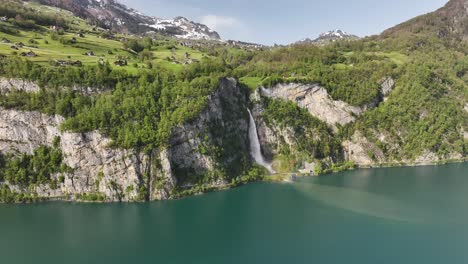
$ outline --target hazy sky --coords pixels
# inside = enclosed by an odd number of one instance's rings
[[[233,39],[265,44],[287,44],[306,37],[315,38],[319,33],[333,29],[341,29],[347,32],[362,36],[377,34],[390,27],[414,17],[437,9],[445,4],[449,0],[295,0],[160,0],[119,0],[119,1],[148,15],[164,18],[172,18],[176,16],[183,16],[195,21],[206,24],[219,33],[223,39]]]

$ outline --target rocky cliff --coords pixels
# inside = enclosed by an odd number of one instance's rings
[[[264,154],[271,159],[279,154],[284,147],[289,147],[290,151],[303,149],[299,142],[298,134],[293,127],[282,127],[274,122],[266,123],[264,117],[264,111],[261,98],[265,97],[289,101],[308,111],[311,115],[326,123],[332,130],[329,136],[334,138],[339,132],[337,128],[355,122],[366,112],[386,103],[395,86],[395,81],[392,77],[382,78],[379,94],[374,103],[361,107],[351,106],[345,102],[335,100],[328,94],[326,89],[316,84],[303,84],[293,83],[276,85],[270,88],[259,88],[250,98],[254,102],[253,114],[256,120],[258,132]],[[358,129],[344,138],[338,135],[341,148],[339,152],[329,157],[321,157],[322,161],[331,165],[338,162],[351,162],[357,166],[364,167],[394,164],[407,164],[422,165],[431,164],[448,160],[463,160],[463,155],[458,152],[454,151],[442,156],[435,154],[427,149],[415,157],[409,158],[398,154],[401,149],[401,143],[393,139],[384,131],[372,131],[367,134]],[[300,171],[309,167],[310,163],[302,162],[298,169]],[[466,132],[462,130],[462,136],[466,139]],[[310,141],[314,140],[313,136],[307,136]],[[304,128],[300,128],[301,133],[305,133]],[[316,157],[310,157],[314,160],[320,160]],[[318,139],[314,144],[321,144]],[[465,104],[466,112],[468,108]]]
[[[261,95],[273,98],[278,98],[295,102],[300,106],[307,109],[312,115],[332,126],[336,126],[336,124],[344,125],[355,120],[354,116],[362,113],[362,109],[350,105],[342,101],[334,101],[324,88],[316,84],[298,84],[292,83],[290,84],[279,84],[269,89],[260,89]]]
[[[322,163],[331,166],[349,161],[360,166],[393,163],[409,163],[426,164],[441,161],[440,157],[427,150],[414,160],[399,160],[387,157],[381,147],[358,130],[347,138],[337,137],[337,125],[345,125],[353,122],[367,110],[385,101],[392,91],[395,83],[391,77],[382,81],[381,95],[374,106],[360,108],[332,99],[324,88],[314,84],[280,84],[270,89],[259,89],[249,99],[246,91],[238,85],[235,79],[221,79],[217,90],[207,98],[206,108],[194,119],[174,127],[169,142],[154,150],[124,149],[113,148],[110,140],[97,131],[82,133],[72,133],[61,130],[61,124],[66,120],[60,116],[50,116],[37,112],[29,112],[0,108],[0,154],[16,157],[26,154],[31,155],[42,146],[53,146],[56,139],[60,139],[58,147],[63,155],[63,163],[69,170],[51,175],[51,183],[23,186],[5,181],[0,184],[14,192],[35,195],[40,198],[79,201],[128,201],[161,200],[179,197],[181,193],[190,194],[213,189],[231,186],[251,167],[252,161],[249,154],[248,119],[247,107],[251,108],[256,123],[263,154],[270,160],[275,160],[280,156],[289,155],[286,168],[313,175],[317,164]],[[321,120],[307,124],[290,123],[265,118],[265,98],[289,101],[304,109],[305,115]],[[41,88],[33,82],[11,79],[0,79],[0,92],[5,94],[15,90],[31,93],[39,92]],[[392,147],[383,133],[377,139]],[[453,153],[446,158],[453,159],[462,159],[461,154]],[[302,112],[298,112],[302,121],[308,120]],[[92,93],[93,89],[85,88],[86,93]],[[463,105],[467,112],[468,106]]]
[[[174,128],[169,145],[147,152],[136,150],[117,149],[111,147],[111,140],[96,131],[85,133],[72,133],[61,131],[60,127],[64,120],[62,116],[50,116],[36,112],[27,112],[15,110],[0,109],[0,154],[18,156],[22,154],[31,154],[41,146],[52,146],[55,138],[60,138],[60,149],[63,155],[63,163],[71,169],[65,173],[57,173],[51,177],[58,185],[47,184],[27,186],[19,186],[4,182],[0,184],[8,186],[10,190],[19,193],[29,193],[45,199],[78,200],[97,199],[105,201],[129,201],[170,199],[178,189],[190,189],[195,186],[203,185],[212,188],[226,185],[234,176],[240,174],[239,169],[242,162],[250,162],[248,154],[248,126],[246,113],[247,101],[245,94],[238,86],[234,79],[223,79],[215,93],[209,97],[207,107],[198,118]],[[0,83],[0,90],[5,93],[13,89],[22,90],[26,92],[36,92],[40,89],[35,83],[3,79]]]
[[[325,122],[335,129],[337,124],[344,125],[355,121],[355,117],[360,115],[367,110],[376,107],[381,101],[385,101],[392,91],[395,85],[395,81],[390,76],[382,80],[379,95],[372,104],[361,107],[352,106],[345,102],[338,100],[334,100],[328,93],[326,89],[316,84],[302,84],[296,83],[282,84],[278,84],[270,88],[266,89],[262,87],[256,92],[263,96],[291,101],[297,103],[299,106],[308,110],[310,114]]]

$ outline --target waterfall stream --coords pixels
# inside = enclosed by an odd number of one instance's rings
[[[249,130],[250,152],[255,162],[260,165],[266,168],[270,173],[274,174],[275,172],[272,167],[271,163],[267,162],[263,156],[261,151],[261,147],[258,136],[257,129],[254,118],[253,117],[249,109],[247,109],[250,117]]]

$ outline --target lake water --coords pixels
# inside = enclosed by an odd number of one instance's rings
[[[468,163],[430,167],[375,169],[361,170],[313,178],[305,178],[291,184],[258,183],[231,190],[178,200],[143,204],[85,204],[51,203],[28,205],[0,205],[0,263],[10,264],[21,263],[49,264],[80,263],[207,263],[316,263],[320,264],[339,263],[380,264],[384,263],[415,264],[468,263]]]

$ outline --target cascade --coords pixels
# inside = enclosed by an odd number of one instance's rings
[[[249,125],[249,134],[250,148],[250,152],[255,162],[260,165],[266,168],[270,173],[274,174],[275,172],[272,167],[271,163],[267,162],[263,156],[262,152],[261,151],[261,147],[258,136],[257,129],[254,118],[253,117],[249,109],[247,109],[249,113],[250,120]]]

